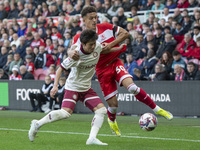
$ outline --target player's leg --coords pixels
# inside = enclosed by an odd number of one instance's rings
[[[101,70],[100,74],[98,71],[97,74],[98,78],[104,97],[104,99],[107,101],[108,105],[107,113],[108,115],[108,122],[112,131],[115,135],[120,136],[121,134],[118,127],[116,120],[116,113],[118,106],[118,102],[116,96],[117,92],[118,94],[117,87],[114,75],[115,74],[115,70],[113,70],[113,67],[111,63],[110,65],[103,70]]]
[[[116,114],[118,106],[118,103],[116,95],[107,100],[108,107],[107,111],[108,117],[108,123],[113,133],[114,134],[118,136],[121,136],[121,133],[117,124],[116,118]]]
[[[52,111],[42,118],[43,119],[37,120],[32,120],[31,125],[29,132],[29,139],[30,141],[34,141],[35,136],[37,133],[39,129],[39,128],[48,123],[49,123],[60,120],[65,119],[70,117],[73,111],[78,98],[77,96],[74,96],[76,98],[73,98],[73,94],[74,95],[78,95],[77,92],[70,91],[64,90],[66,91],[64,97],[63,103],[62,104],[62,108],[60,110],[56,110]]]
[[[149,106],[155,113],[164,117],[169,120],[173,119],[173,115],[171,113],[164,110],[154,103],[153,101],[142,88],[138,87],[133,81],[132,78],[128,78],[130,77],[126,78],[122,81],[122,85],[126,88],[127,88],[128,91],[134,94],[137,99],[141,102]]]
[[[104,121],[104,117],[107,111],[106,112],[106,108],[100,99],[95,92],[91,89],[90,89],[86,95],[85,93],[83,100],[81,100],[86,106],[87,107],[95,113],[94,117],[93,117],[91,125],[91,129],[89,137],[86,142],[86,145],[109,145],[106,143],[104,143],[97,139],[96,137],[100,129],[101,128]]]

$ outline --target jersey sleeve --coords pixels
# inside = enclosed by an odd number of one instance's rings
[[[78,61],[76,61],[72,59],[69,57],[68,57],[60,64],[62,65],[60,65],[62,69],[67,70],[72,67],[75,67],[76,66]]]
[[[117,36],[119,32],[120,27],[118,26],[114,26],[113,24],[107,23],[101,23],[103,24],[98,24],[100,30],[99,33],[100,33],[108,29],[111,30],[113,30],[113,33],[114,37],[118,37]]]

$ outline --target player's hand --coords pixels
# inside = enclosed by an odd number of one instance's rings
[[[102,43],[103,47],[102,49],[103,51],[108,50],[110,50],[112,48],[110,44],[108,43]]]
[[[68,49],[68,53],[67,51],[69,57],[76,61],[79,60],[80,57],[78,51],[75,50],[77,46],[73,46],[69,51]]]
[[[54,86],[53,87],[50,92],[50,95],[53,99],[58,90],[58,87]]]

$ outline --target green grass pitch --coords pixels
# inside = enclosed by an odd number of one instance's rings
[[[108,146],[95,146],[97,145],[88,146],[85,144],[89,134],[91,122],[93,115],[85,114],[74,114],[68,119],[48,124],[42,127],[37,135],[34,142],[30,142],[28,138],[28,131],[30,127],[30,123],[32,119],[38,119],[42,118],[46,114],[40,113],[35,113],[15,111],[0,111],[0,150],[200,150],[200,119],[179,118],[175,118],[171,121],[168,121],[163,118],[158,117],[158,125],[155,130],[150,132],[146,132],[141,129],[140,128],[138,123],[139,117],[123,116],[117,116],[118,125],[122,133],[122,137],[117,137],[113,136],[107,123],[107,115],[103,125],[99,133],[98,137],[100,140],[109,144]]]

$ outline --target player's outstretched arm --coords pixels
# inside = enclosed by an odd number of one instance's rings
[[[116,51],[122,50],[122,48],[125,48],[126,50],[126,44],[122,44],[118,47],[114,47],[108,50],[104,50],[103,48],[101,54],[105,54]]]
[[[56,72],[56,76],[54,80],[54,84],[53,87],[50,92],[50,96],[53,97],[55,97],[53,96],[57,93],[58,89],[58,83],[61,76],[63,72],[63,70],[60,66]]]
[[[108,43],[105,47],[104,45],[103,50],[108,50],[115,46],[116,45],[121,43],[126,39],[129,37],[129,33],[124,29],[120,27],[119,26],[119,31],[116,39],[110,43]]]

